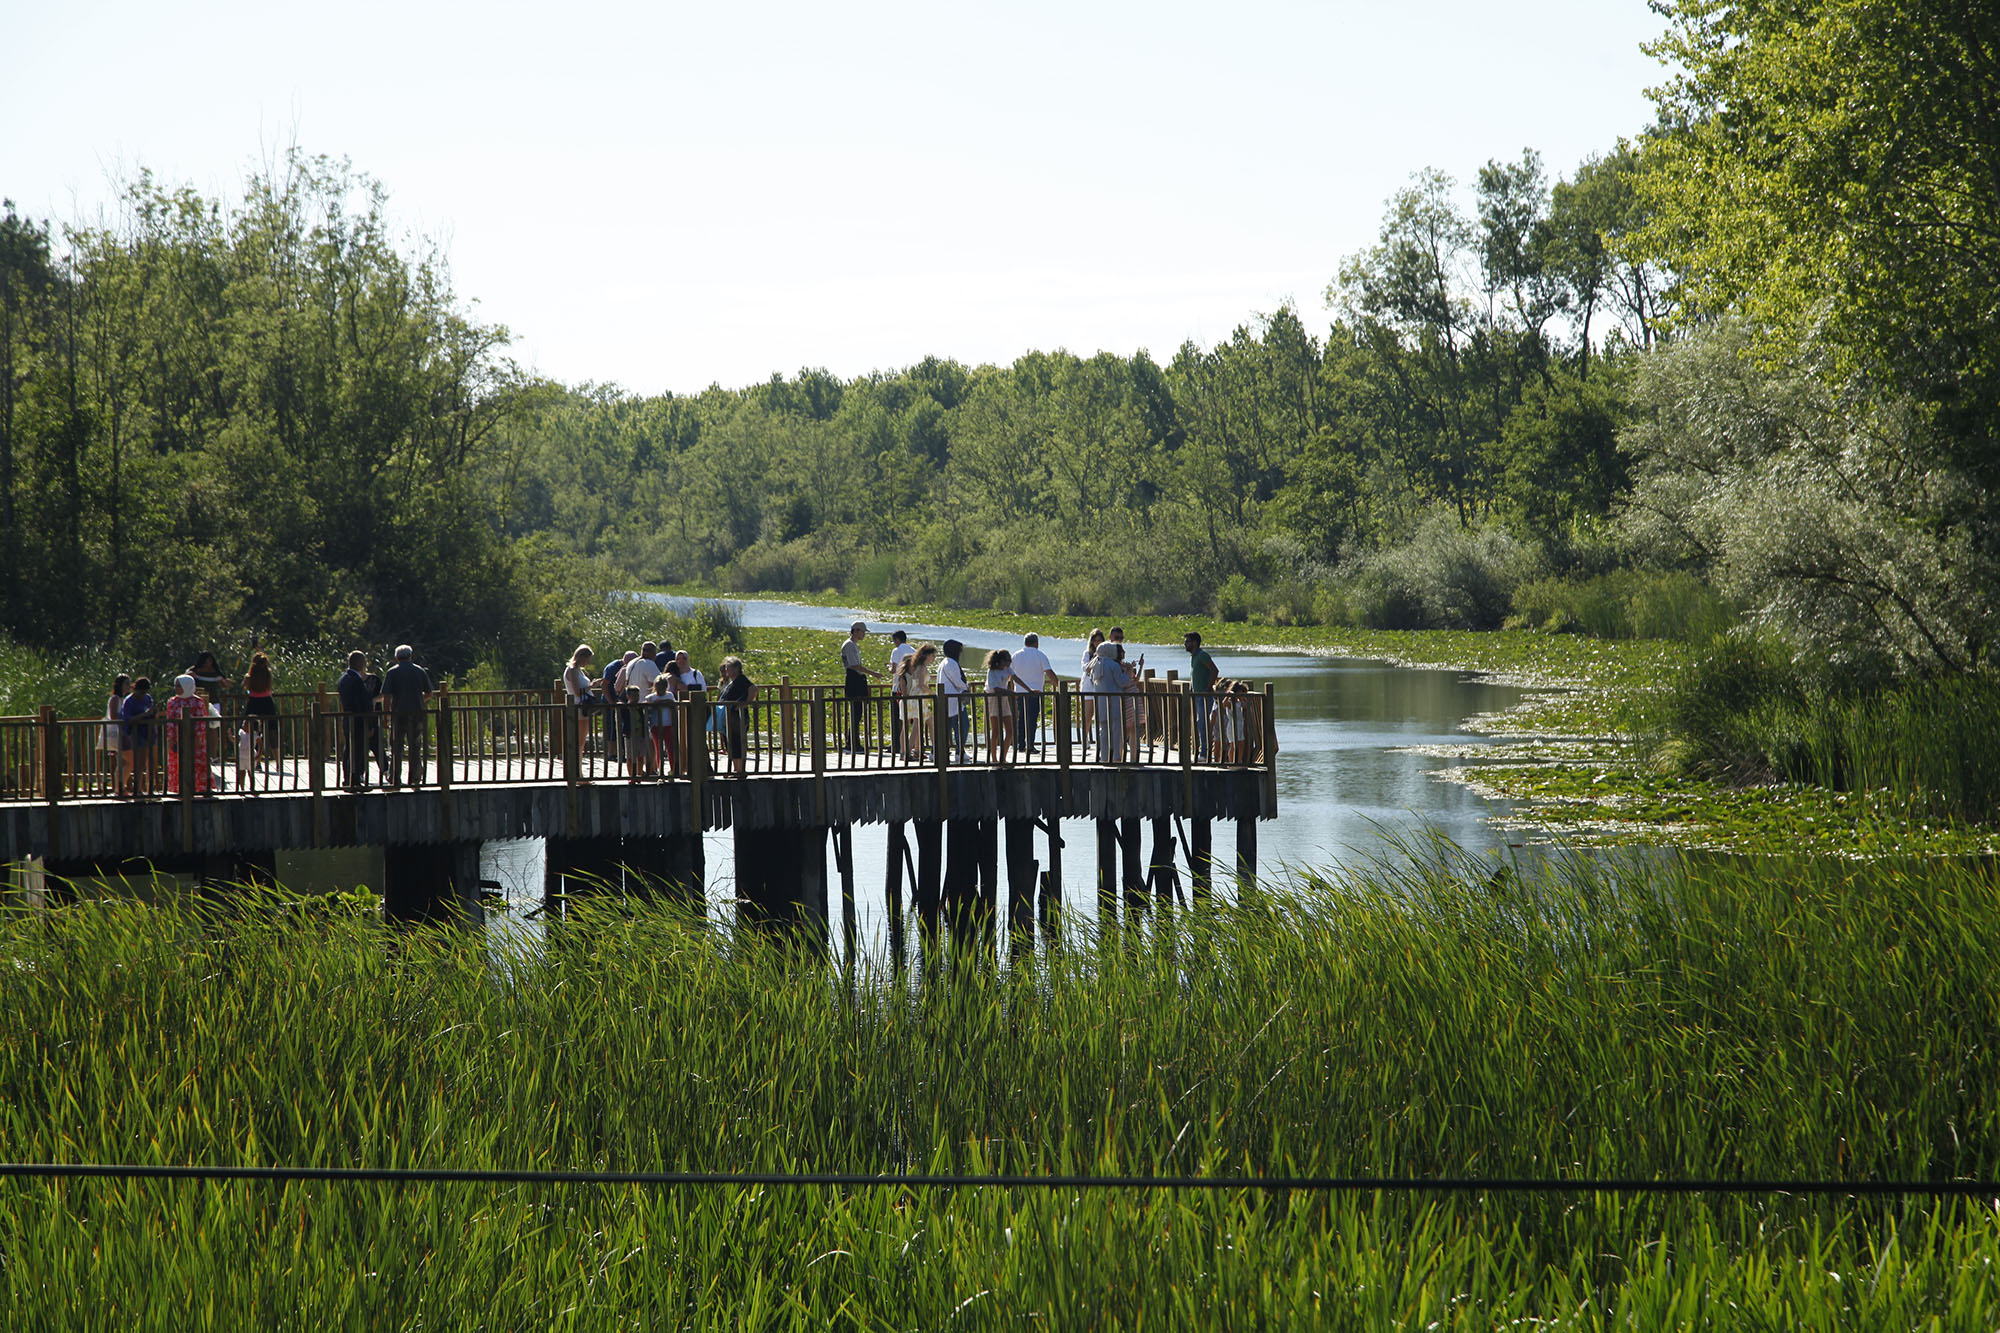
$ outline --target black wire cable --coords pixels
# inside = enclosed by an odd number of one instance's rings
[[[1706,1179],[1318,1176],[1158,1176],[1053,1174],[880,1174],[825,1172],[648,1172],[487,1169],[68,1163],[0,1163],[0,1178],[310,1182],[401,1185],[450,1183],[675,1187],[809,1187],[933,1189],[988,1188],[1109,1189],[1224,1192],[1477,1193],[1564,1193],[1973,1197],[2000,1200],[2000,1182],[1973,1180],[1914,1180]]]

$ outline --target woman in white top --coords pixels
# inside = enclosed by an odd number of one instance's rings
[[[988,654],[985,663],[985,719],[988,762],[992,764],[1004,763],[1012,745],[1014,713],[1012,696],[1014,681],[1011,651],[998,648]]]
[[[561,676],[567,700],[576,710],[576,752],[580,760],[584,753],[590,725],[588,714],[592,706],[601,701],[596,691],[601,688],[601,683],[592,679],[588,670],[594,653],[588,644],[582,644],[575,649]]]

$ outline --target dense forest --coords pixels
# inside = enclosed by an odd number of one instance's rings
[[[1746,616],[1808,656],[1868,673],[1962,671],[1983,663],[2000,611],[2000,229],[2000,93],[1991,5],[1770,3],[1723,6],[1679,0],[1658,49],[1678,71],[1656,94],[1657,124],[1562,172],[1530,150],[1453,177],[1424,169],[1387,202],[1376,243],[1330,263],[1324,312],[1285,307],[1249,316],[1228,340],[1162,355],[1026,351],[1009,366],[967,366],[945,356],[844,380],[820,369],[685,396],[536,381],[506,359],[507,332],[472,318],[435,246],[395,231],[384,188],[341,163],[298,155],[225,202],[139,175],[110,216],[60,227],[3,211],[0,251],[0,631],[32,645],[107,644],[141,656],[268,636],[426,642],[439,665],[540,678],[571,598],[596,586],[707,582],[732,590],[842,590],[858,598],[1078,612],[1157,611],[1393,627],[1533,626],[1697,637]]]

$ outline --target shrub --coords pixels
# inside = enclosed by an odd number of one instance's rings
[[[1350,578],[1350,599],[1364,626],[1386,629],[1487,629],[1499,627],[1511,607],[1513,593],[1532,563],[1533,553],[1496,524],[1477,529],[1463,527],[1449,510],[1436,510],[1408,542],[1363,556]]]
[[[1737,618],[1737,609],[1712,587],[1688,572],[1626,569],[1587,578],[1544,578],[1523,583],[1514,591],[1508,625],[1562,632],[1578,632],[1601,638],[1659,638],[1704,644],[1727,630]]]

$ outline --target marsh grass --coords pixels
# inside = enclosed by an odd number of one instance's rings
[[[1886,792],[1912,820],[1946,820],[1990,827],[2000,818],[2000,674],[1989,671],[1937,678],[1855,684],[1825,677],[1792,661],[1781,647],[1767,640],[1730,635],[1682,669],[1666,692],[1644,705],[1653,714],[1638,724],[1655,728],[1662,739],[1661,765],[1739,783],[1796,782],[1844,792]]]
[[[0,1127],[7,1159],[613,1169],[1098,1172],[1989,1179],[1998,1174],[2000,892],[1990,865],[1583,861],[1517,874],[1443,850],[1127,938],[1088,939],[1004,973],[974,966],[846,978],[769,941],[659,909],[578,914],[541,955],[496,974],[475,937],[387,933],[371,916],[269,905],[232,911],[100,901],[6,919],[0,939]],[[8,1326],[975,1327],[1208,1327],[1242,1323],[1485,1328],[1525,1319],[1582,1327],[1990,1327],[2000,1312],[1994,1211],[1987,1204],[1770,1198],[1280,1196],[1129,1191],[271,1186],[95,1183],[0,1186],[0,1301]]]

